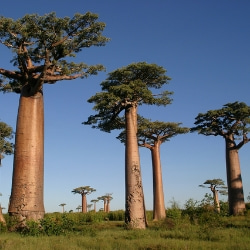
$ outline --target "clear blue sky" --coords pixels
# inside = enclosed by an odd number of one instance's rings
[[[98,191],[88,196],[88,201],[107,193],[113,193],[111,210],[124,209],[125,200],[124,189],[124,146],[115,138],[119,132],[107,134],[80,124],[93,114],[92,105],[87,103],[87,99],[100,90],[99,84],[104,80],[109,72],[133,62],[145,61],[149,63],[155,63],[167,69],[167,73],[172,79],[166,89],[174,92],[172,104],[164,108],[143,106],[139,110],[144,116],[156,120],[182,122],[183,126],[192,127],[197,113],[221,108],[223,104],[240,100],[250,105],[250,0],[208,0],[156,0],[152,1],[138,0],[119,1],[115,0],[94,0],[88,1],[78,0],[64,1],[54,0],[32,1],[2,0],[0,15],[16,19],[26,14],[37,13],[41,15],[54,11],[61,17],[67,16],[71,17],[77,12],[84,13],[88,11],[99,14],[99,20],[106,23],[104,35],[112,39],[105,47],[85,49],[78,55],[77,60],[90,64],[102,63],[108,72],[82,80],[67,81],[44,86],[45,110],[45,206],[46,212],[61,211],[59,204],[66,203],[65,210],[75,209],[81,202],[81,197],[70,192],[76,187],[89,185]],[[224,140],[220,137],[207,137],[195,134],[188,134],[175,137],[161,146],[161,156],[166,206],[170,206],[169,201],[173,198],[182,205],[189,197],[200,201],[208,190],[197,187],[210,178],[220,178],[226,181],[225,155]],[[152,210],[152,173],[150,153],[149,149],[140,149],[141,162],[146,208]],[[0,119],[15,128],[19,96],[15,94],[0,94]],[[0,191],[3,195],[0,199],[2,206],[7,208],[11,187],[13,157],[7,156],[3,161],[3,166],[0,170]],[[239,151],[245,196],[250,193],[250,142]],[[0,45],[0,67],[11,69],[10,61],[13,55]],[[101,201],[96,207],[102,207]]]

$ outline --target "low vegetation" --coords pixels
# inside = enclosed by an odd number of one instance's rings
[[[42,249],[64,250],[73,249],[179,249],[249,249],[250,243],[250,209],[244,215],[235,217],[229,216],[226,212],[228,208],[226,203],[222,204],[220,214],[215,212],[212,206],[206,203],[206,199],[199,203],[191,199],[186,202],[184,209],[180,209],[176,204],[167,210],[167,217],[163,220],[153,221],[153,211],[147,211],[148,226],[146,230],[134,229],[127,228],[124,222],[125,216],[125,212],[121,210],[107,213],[103,212],[73,213],[54,213],[46,214],[44,218],[38,223],[34,221],[28,221],[26,227],[10,233],[9,231],[14,223],[7,214],[4,215],[8,226],[1,225],[0,230],[0,249],[12,250],[27,249],[25,250]]]

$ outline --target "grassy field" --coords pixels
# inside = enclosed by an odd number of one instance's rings
[[[125,249],[129,250],[138,249],[203,249],[235,249],[239,250],[250,249],[250,213],[240,217],[230,217],[217,215],[212,212],[202,213],[194,219],[178,210],[171,211],[167,210],[170,216],[163,221],[155,222],[151,219],[152,213],[147,211],[148,219],[148,228],[145,230],[132,230],[126,229],[123,221],[123,211],[112,212],[108,214],[102,213],[89,213],[88,215],[79,213],[53,214],[47,214],[43,223],[43,230],[37,223],[30,223],[29,228],[20,232],[9,232],[2,227],[0,235],[0,249],[12,250],[45,250],[49,249],[53,250],[102,249],[106,250],[113,249]]]

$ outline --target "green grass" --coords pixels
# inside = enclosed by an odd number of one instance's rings
[[[12,250],[45,250],[50,249],[57,250],[100,249],[120,249],[131,250],[136,249],[140,250],[145,249],[149,250],[158,249],[223,249],[235,249],[239,250],[250,249],[250,216],[249,212],[246,216],[236,217],[223,217],[210,213],[205,213],[201,215],[195,223],[191,221],[188,215],[179,216],[156,222],[149,219],[149,224],[147,230],[128,230],[124,225],[122,211],[107,214],[101,213],[85,215],[80,213],[64,214],[50,214],[46,215],[47,228],[51,227],[51,236],[41,234],[37,236],[29,236],[29,232],[25,234],[5,232],[0,233],[0,249]],[[56,233],[59,228],[63,229],[58,237],[52,234],[54,229]],[[110,218],[120,218],[120,220],[110,220]],[[37,231],[35,225],[31,233]],[[151,218],[151,213],[147,212],[148,218]],[[55,227],[54,222],[61,227]]]

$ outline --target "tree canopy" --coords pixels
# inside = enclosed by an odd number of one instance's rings
[[[152,91],[153,88],[160,89],[163,85],[168,83],[171,78],[165,75],[166,71],[164,68],[155,64],[149,64],[145,62],[139,62],[137,63],[133,63],[109,73],[107,79],[101,83],[102,91],[91,97],[87,102],[95,103],[94,110],[98,112],[98,114],[90,116],[87,121],[82,124],[92,124],[92,127],[100,129],[106,132],[109,132],[114,129],[120,129],[124,128],[124,120],[123,115],[120,115],[123,110],[132,105],[138,106],[143,104],[152,105],[166,105],[172,102],[169,96],[173,93],[168,91],[163,91],[160,93],[154,94]]]
[[[201,113],[195,118],[196,120],[194,124],[197,126],[191,128],[191,132],[197,132],[207,136],[211,135],[216,136],[221,136],[225,138],[229,135],[233,135],[235,140],[242,140],[239,144],[234,146],[238,149],[250,140],[247,136],[247,134],[250,130],[250,106],[248,106],[242,102],[236,102],[232,103],[228,103],[224,105],[221,109],[215,110],[211,110],[206,113]]]
[[[57,17],[55,12],[41,16],[34,14],[29,14],[19,19],[15,20],[0,16],[0,43],[13,51],[14,56],[11,61],[18,70],[9,70],[0,68],[0,74],[2,78],[0,82],[0,91],[7,92],[11,91],[20,93],[22,87],[28,84],[32,93],[36,93],[41,87],[45,83],[53,84],[57,81],[64,80],[70,80],[81,77],[86,77],[91,74],[95,74],[100,70],[105,68],[101,65],[89,66],[84,63],[76,63],[65,60],[66,57],[73,57],[83,49],[92,46],[103,46],[109,39],[100,34],[106,26],[103,22],[97,22],[98,15],[88,12],[85,14],[75,14],[73,18],[66,17],[62,18]],[[9,81],[4,83],[4,79]]]

